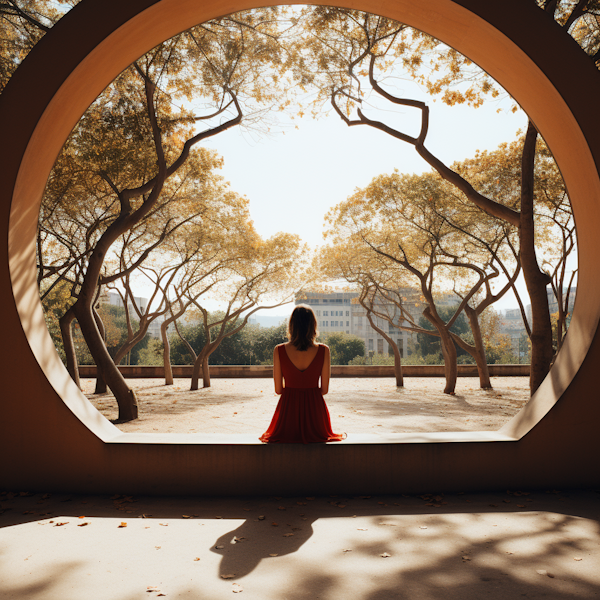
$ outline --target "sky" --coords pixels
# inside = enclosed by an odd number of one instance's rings
[[[411,146],[368,126],[347,127],[334,112],[317,120],[307,117],[283,123],[276,133],[260,137],[238,128],[233,128],[207,141],[206,146],[214,149],[225,159],[221,173],[235,191],[250,199],[250,211],[257,231],[265,238],[282,231],[298,234],[311,248],[323,244],[324,217],[328,210],[379,175],[389,173],[396,169],[403,173],[420,173],[431,169]],[[491,101],[477,109],[461,106],[448,107],[439,101],[435,102],[415,85],[406,83],[410,97],[426,101],[430,107],[430,124],[426,147],[447,164],[473,156],[477,150],[495,150],[500,143],[514,141],[518,130],[526,127],[526,116],[521,112],[510,112],[511,100]],[[418,110],[404,107],[392,111],[382,105],[364,110],[368,116],[402,127],[408,134],[416,134],[420,121]],[[511,293],[494,305],[497,310],[518,307]],[[262,314],[288,315],[294,307],[289,305]]]

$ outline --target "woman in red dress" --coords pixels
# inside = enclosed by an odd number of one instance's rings
[[[332,432],[329,413],[323,397],[328,391],[330,375],[330,353],[327,345],[314,343],[318,334],[316,316],[308,305],[298,305],[291,314],[288,327],[288,343],[276,346],[273,357],[275,393],[281,395],[269,428],[259,439],[264,442],[273,443],[308,443],[340,441],[346,437],[346,433],[336,434]]]

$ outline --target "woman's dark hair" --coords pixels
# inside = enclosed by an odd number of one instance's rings
[[[308,305],[300,304],[295,307],[289,319],[287,336],[290,342],[298,351],[304,351],[313,345],[315,340],[318,335],[317,322],[314,312]]]

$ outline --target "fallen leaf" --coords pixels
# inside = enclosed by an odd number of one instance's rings
[[[284,537],[290,537],[294,535],[293,533],[287,533],[282,536]]]
[[[144,518],[149,518],[153,516],[150,514],[142,514],[141,517]]]
[[[468,556],[462,556],[463,561],[469,561],[472,559]]]
[[[513,553],[514,552],[506,551],[506,554],[512,555]]]
[[[239,593],[243,591],[243,590],[242,586],[236,583],[235,582],[232,586],[232,592],[235,593]]]
[[[547,571],[545,570],[543,570],[539,569],[541,570],[536,570],[536,574],[537,573],[541,575],[547,575]]]
[[[270,557],[276,557],[279,555],[275,553],[272,554],[269,554]]]
[[[168,526],[168,523],[159,523],[159,525],[164,526]]]
[[[277,527],[278,525],[278,523],[274,522],[272,522],[271,525]]]
[[[574,560],[577,561],[581,561],[584,560],[580,557],[574,557]]]
[[[525,505],[521,504],[518,504],[517,507],[521,508],[525,508]]]
[[[382,522],[377,525],[384,526],[389,526],[394,527],[397,525],[393,523],[390,523]]]
[[[127,523],[125,522],[121,522],[119,526],[117,527],[119,528],[123,528],[127,527]]]
[[[427,529],[427,526],[420,526],[420,529]]]
[[[263,515],[259,516],[258,515],[258,520],[265,520],[265,516]]]
[[[188,515],[182,515],[182,517],[186,519],[189,519],[194,518],[192,516]]]
[[[389,553],[385,552],[380,555],[380,556],[384,558],[391,557],[391,555]]]
[[[77,527],[81,527],[86,526],[90,524],[90,522],[84,522],[77,525],[79,526]]]
[[[58,522],[53,526],[63,526],[68,524],[68,522]]]
[[[225,574],[220,576],[222,577],[220,578],[225,579],[230,579],[235,577],[235,574]]]
[[[217,516],[214,518],[218,519],[222,519],[224,517],[220,516]]]
[[[202,560],[198,557],[195,557],[194,560],[195,561],[199,561]]]
[[[218,545],[214,547],[217,549],[222,549],[225,547],[222,545]]]
[[[297,501],[297,504],[300,505],[307,505],[307,503],[302,501]]]
[[[358,531],[366,531],[369,529],[365,528],[357,528]]]
[[[343,549],[342,551],[345,553],[353,551],[350,549]]]
[[[286,510],[286,507],[282,506],[279,506],[278,509],[281,510]]]
[[[155,546],[155,550],[156,548],[157,550],[162,548],[160,547],[162,546]]]
[[[338,504],[338,507],[340,508],[344,508],[347,506],[343,504]]]

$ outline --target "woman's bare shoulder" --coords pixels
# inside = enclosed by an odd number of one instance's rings
[[[328,352],[330,351],[329,347],[325,344],[319,343],[318,345],[323,347],[327,353]]]

